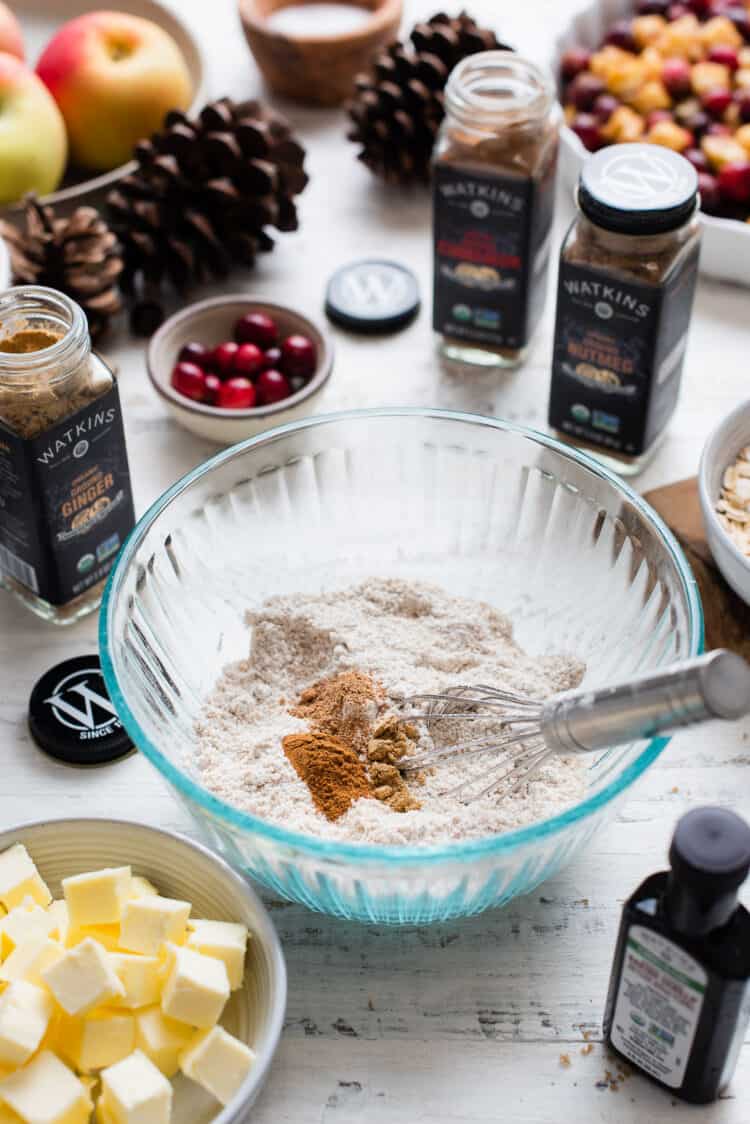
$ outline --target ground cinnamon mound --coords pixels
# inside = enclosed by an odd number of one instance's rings
[[[371,729],[385,695],[382,685],[365,673],[355,670],[348,670],[315,683],[302,692],[296,705],[289,710],[292,715],[308,721],[314,731],[323,732],[339,738],[358,751],[363,750],[369,739]]]
[[[315,806],[331,821],[335,821],[345,814],[356,800],[373,795],[366,769],[354,750],[339,738],[319,731],[286,735],[282,740],[283,749],[298,775],[308,786]]]

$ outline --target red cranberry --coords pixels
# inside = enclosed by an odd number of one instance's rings
[[[268,369],[277,368],[281,365],[282,353],[280,347],[274,347],[266,350],[263,355],[263,370]]]
[[[211,368],[222,378],[228,378],[233,372],[234,364],[238,349],[238,344],[228,341],[220,344],[214,348],[211,357]]]
[[[265,314],[257,312],[247,314],[237,321],[234,331],[234,336],[238,343],[254,343],[263,350],[273,346],[279,337],[278,328],[274,320]]]
[[[205,390],[204,400],[212,405],[218,405],[219,390],[223,384],[220,378],[215,373],[210,373],[205,376],[204,386]]]
[[[210,360],[211,350],[199,342],[192,341],[183,345],[180,350],[178,356],[178,362],[183,361],[193,363],[202,368],[206,367]]]
[[[728,164],[721,169],[718,176],[719,191],[722,199],[734,202],[745,203],[750,201],[750,161],[745,161],[740,163]]]
[[[736,92],[735,96],[735,100],[738,106],[741,120],[746,123],[750,121],[750,89],[741,89]]]
[[[593,107],[593,113],[597,120],[602,124],[606,124],[614,112],[620,105],[619,100],[613,95],[606,93],[600,95],[595,101]]]
[[[292,387],[283,373],[273,369],[261,372],[256,385],[259,405],[269,405],[281,401],[292,394]]]
[[[709,61],[727,66],[732,71],[736,70],[739,65],[739,60],[737,50],[733,47],[726,45],[716,45],[709,50],[708,57]]]
[[[300,334],[287,337],[282,344],[281,350],[283,371],[290,376],[296,376],[309,377],[314,373],[317,362],[317,356],[315,346],[311,340]]]
[[[709,123],[705,131],[709,135],[715,135],[728,136],[732,135],[733,130],[726,124],[722,122],[714,121]]]
[[[663,121],[673,121],[673,115],[668,109],[655,109],[648,113],[645,121],[647,130],[650,130],[656,123]]]
[[[706,18],[711,12],[712,4],[712,0],[685,0],[687,8],[700,18]]]
[[[670,5],[670,0],[639,0],[637,7],[637,11],[639,15],[657,15],[666,16]]]
[[[591,52],[585,48],[578,46],[574,46],[566,51],[562,56],[561,65],[561,76],[564,82],[569,82],[578,74],[587,69],[591,58]]]
[[[622,20],[614,23],[610,28],[605,39],[605,43],[633,53],[637,52],[638,48],[632,33],[631,25],[631,21],[627,20]]]
[[[667,58],[663,64],[661,74],[662,81],[670,95],[674,98],[683,98],[691,93],[691,68],[687,60],[680,58]]]
[[[698,184],[701,201],[701,206],[704,211],[711,213],[716,211],[719,207],[721,202],[718,181],[715,176],[707,172],[698,172]]]
[[[184,396],[200,402],[204,397],[206,377],[201,367],[194,363],[185,361],[181,361],[176,364],[172,372],[171,381],[174,388]]]
[[[709,172],[709,166],[708,160],[702,150],[697,148],[690,148],[685,150],[682,154],[693,166],[699,172]]]
[[[233,371],[238,374],[251,378],[255,377],[264,367],[264,354],[256,344],[250,343],[242,343],[238,348],[234,358]]]
[[[588,72],[582,72],[571,83],[566,93],[567,100],[580,110],[589,110],[598,96],[605,91],[605,86],[603,81],[595,75]]]
[[[586,149],[593,152],[600,148],[602,144],[602,136],[598,120],[593,115],[586,113],[581,113],[572,122],[571,127],[583,144]]]
[[[668,10],[667,17],[670,22],[673,22],[684,17],[685,15],[689,14],[690,10],[685,2],[676,2],[671,4]]]
[[[221,408],[236,409],[245,409],[254,407],[256,403],[256,389],[250,380],[242,376],[234,376],[221,383],[218,395],[217,405]]]
[[[732,95],[728,90],[720,89],[711,89],[704,94],[702,98],[702,103],[706,111],[715,118],[721,118],[726,110],[732,102]]]

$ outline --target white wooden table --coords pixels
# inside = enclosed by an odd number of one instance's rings
[[[750,1041],[745,1047],[735,1082],[725,1100],[699,1113],[677,1104],[635,1075],[620,1083],[600,1044],[603,1003],[622,901],[643,877],[661,866],[676,817],[696,803],[717,802],[750,816],[750,723],[736,728],[677,737],[588,855],[530,897],[467,922],[400,930],[345,924],[266,897],[282,938],[289,966],[289,1005],[285,1032],[272,1075],[252,1118],[260,1124],[561,1124],[654,1124],[659,1119],[710,1124],[750,1124]],[[356,161],[340,113],[291,107],[287,111],[308,148],[311,184],[301,199],[301,230],[280,240],[254,275],[239,275],[227,286],[320,313],[325,282],[336,266],[355,257],[386,252],[415,268],[423,284],[424,310],[409,330],[376,342],[336,332],[337,363],[320,411],[383,404],[437,405],[493,414],[538,427],[544,426],[551,345],[551,306],[528,365],[508,377],[444,375],[433,357],[429,304],[430,266],[429,207],[427,196],[382,189]],[[190,833],[193,827],[152,768],[137,756],[98,771],[79,771],[56,764],[34,748],[26,728],[27,698],[37,677],[55,661],[96,648],[96,622],[93,618],[69,630],[55,630],[0,594],[0,827],[31,820],[88,814],[128,816]],[[638,486],[655,486],[694,473],[705,436],[717,420],[747,393],[748,291],[702,282],[699,289],[682,400],[667,441]],[[143,344],[121,332],[107,347],[119,368],[138,513],[172,482],[214,450],[173,425],[146,381]],[[239,29],[234,0],[173,0],[195,26],[209,57],[211,93],[253,96],[261,87]],[[471,12],[491,24],[503,9],[500,33],[540,60],[576,0],[526,0],[522,5],[472,0]],[[407,0],[408,22],[435,10],[428,0]],[[560,199],[560,235],[569,219],[569,203]],[[584,1056],[584,1034],[596,1047]]]

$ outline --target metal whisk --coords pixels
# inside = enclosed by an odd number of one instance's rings
[[[494,720],[498,727],[474,739],[403,759],[399,766],[404,773],[414,773],[460,757],[487,754],[490,765],[452,790],[452,794],[468,803],[488,795],[511,796],[555,754],[590,753],[715,719],[733,720],[750,713],[750,666],[740,657],[726,650],[717,651],[609,686],[571,690],[541,701],[485,685],[459,686],[443,693],[415,695],[404,700],[404,707],[427,707],[404,716],[431,725],[449,718]]]

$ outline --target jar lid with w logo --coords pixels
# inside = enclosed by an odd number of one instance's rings
[[[32,691],[29,707],[29,729],[36,743],[47,754],[68,764],[89,766],[106,764],[128,755],[134,747],[117,714],[108,694],[97,654],[69,659],[51,668],[41,677]]]

